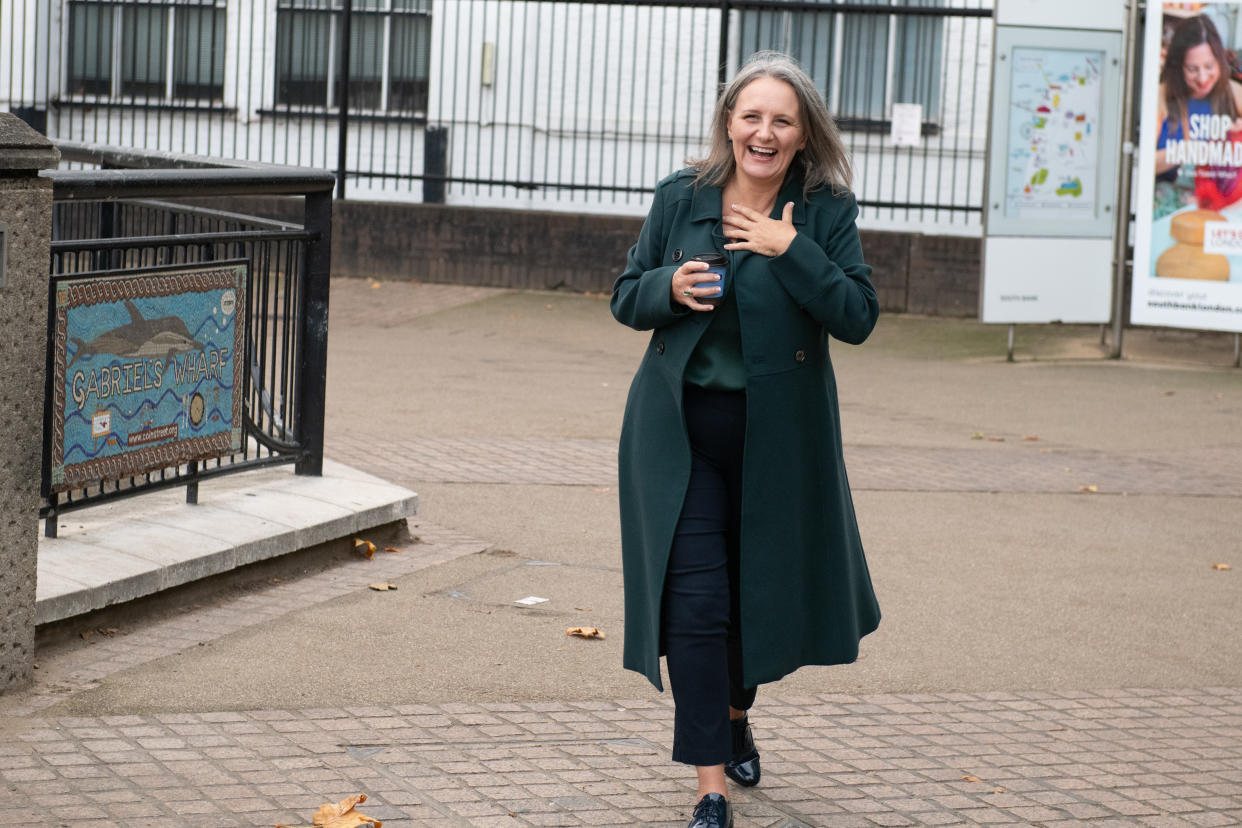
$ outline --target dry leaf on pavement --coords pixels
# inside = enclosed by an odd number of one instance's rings
[[[971,775],[963,775],[962,779],[969,782],[982,782],[981,778]]]
[[[378,591],[398,590],[397,586],[391,583],[385,582],[380,582],[378,583],[373,583],[368,585],[370,589]]]
[[[1085,485],[1079,487],[1079,491],[1089,493],[1094,493],[1098,492],[1098,485]]]
[[[588,639],[604,639],[607,635],[595,627],[572,627],[566,630],[566,634],[570,636],[576,636]]]
[[[361,539],[354,539],[354,550],[369,559],[373,558],[376,547],[374,543]]]
[[[1230,571],[1232,568],[1230,564],[1224,563],[1215,563],[1211,565],[1213,570],[1222,571]]]
[[[346,798],[335,804],[331,803],[324,803],[315,813],[312,826],[278,826],[278,828],[356,828],[360,826],[374,826],[374,828],[381,828],[383,822],[356,811],[353,808],[367,799],[366,794],[358,794]]]
[[[1037,442],[1039,439],[1037,435],[1030,434],[1032,435],[1025,435],[1023,438],[1024,441],[1031,442]]]

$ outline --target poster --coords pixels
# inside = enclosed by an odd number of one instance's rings
[[[1242,47],[1242,0],[1219,0],[1215,2],[1155,2],[1148,5],[1139,155],[1131,322],[1137,324],[1242,332],[1242,63],[1235,51]]]
[[[148,270],[90,274],[56,280],[53,285],[52,421],[50,447],[50,491],[56,492],[239,451],[242,437],[242,405],[247,267],[244,261]]]

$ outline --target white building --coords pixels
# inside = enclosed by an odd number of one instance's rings
[[[727,71],[755,49],[776,48],[795,54],[820,85],[853,153],[858,197],[866,204],[863,223],[870,227],[978,234],[982,194],[991,34],[990,0],[869,0],[879,14],[816,10],[732,10],[724,17],[718,3],[691,7],[512,0],[353,0],[346,195],[355,199],[424,200],[423,174],[442,164],[448,178],[444,200],[454,204],[642,214],[654,182],[701,151],[716,92],[722,19],[727,22]],[[343,57],[341,0],[9,0],[0,12],[0,103],[60,139],[337,169],[340,89],[337,79]],[[895,103],[922,105],[923,137],[918,147],[894,147],[887,126]]]

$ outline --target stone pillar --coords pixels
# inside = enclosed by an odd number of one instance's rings
[[[0,380],[0,457],[0,692],[18,688],[31,681],[34,662],[35,607],[39,527],[38,516],[42,463],[52,183],[37,176],[40,170],[57,167],[60,154],[48,140],[11,113],[0,113],[0,230],[4,231],[0,252]]]

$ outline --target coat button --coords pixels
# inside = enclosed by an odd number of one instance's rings
[[[805,362],[807,357],[805,351],[801,349],[796,351],[794,357],[796,362],[801,363]]]
[[[673,262],[679,262],[682,258],[683,254],[683,250],[680,248],[675,248],[672,254],[672,258]]]
[[[662,340],[656,344],[656,351],[658,355],[663,355],[665,351],[665,345]]]

